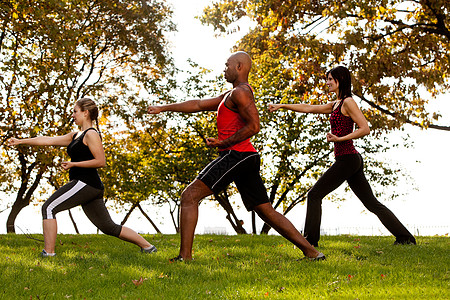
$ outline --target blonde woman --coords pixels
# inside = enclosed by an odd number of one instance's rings
[[[81,205],[86,215],[94,225],[104,233],[138,245],[142,252],[149,253],[156,252],[157,248],[134,231],[126,227],[114,223],[107,210],[103,200],[104,187],[96,169],[105,166],[106,162],[105,155],[98,127],[98,108],[94,101],[88,98],[82,98],[75,103],[72,116],[76,125],[80,127],[81,131],[72,132],[62,136],[52,137],[45,136],[22,139],[12,138],[8,141],[10,146],[22,145],[41,146],[66,146],[71,161],[62,162],[62,168],[69,171],[70,182],[58,189],[44,204],[42,208],[44,243],[44,248],[41,255],[47,257],[55,256],[55,245],[57,233],[56,213]],[[93,126],[94,120],[97,126],[97,130]]]

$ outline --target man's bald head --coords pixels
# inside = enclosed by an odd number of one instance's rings
[[[230,57],[230,58],[235,60],[242,65],[242,68],[248,72],[250,71],[252,63],[252,61],[250,57],[246,52],[242,51],[240,51],[233,53]]]
[[[239,51],[232,54],[228,59],[226,63],[226,69],[224,70],[227,81],[231,83],[235,83],[236,81],[241,82],[248,82],[248,75],[250,71],[252,62],[250,57],[245,51]]]

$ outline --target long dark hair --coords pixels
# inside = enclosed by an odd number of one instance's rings
[[[97,129],[99,133],[100,137],[101,137],[99,126],[98,118],[99,112],[98,108],[96,104],[92,99],[88,98],[82,98],[77,101],[76,100],[76,104],[84,113],[84,111],[88,111],[89,112],[89,116],[92,121],[95,121]]]
[[[334,79],[335,80],[339,82],[339,87],[338,96],[337,94],[338,99],[344,100],[345,98],[350,97],[352,96],[351,79],[351,75],[349,70],[345,67],[341,66],[337,66],[326,73],[327,78],[330,73]]]

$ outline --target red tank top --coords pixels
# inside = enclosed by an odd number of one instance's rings
[[[217,112],[217,122],[218,136],[219,140],[224,140],[232,136],[239,130],[246,125],[245,121],[241,117],[238,112],[232,110],[225,105],[225,102],[231,93],[231,91],[226,94],[221,102],[218,107]],[[243,152],[257,152],[251,143],[249,138],[245,140],[238,143],[227,148],[219,149],[219,151],[232,150]]]
[[[343,115],[341,111],[342,105],[345,100],[341,100],[337,108],[333,110],[330,116],[331,131],[335,136],[341,137],[349,134],[353,132],[354,122],[351,117]],[[339,156],[349,154],[354,154],[358,153],[353,144],[353,140],[349,140],[341,142],[334,142],[334,152],[335,156]]]

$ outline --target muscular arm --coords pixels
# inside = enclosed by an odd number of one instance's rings
[[[161,112],[170,111],[174,112],[193,113],[203,111],[215,111],[222,100],[225,94],[223,94],[214,98],[199,100],[190,100],[178,103],[154,106],[148,106],[148,113],[153,114],[158,114]]]
[[[68,146],[72,140],[73,134],[75,134],[76,133],[72,132],[65,135],[55,137],[43,136],[31,138],[19,139],[15,138],[11,138],[8,142],[9,145],[12,146],[23,144],[23,145],[40,146]]]
[[[224,140],[212,139],[207,139],[207,145],[211,147],[227,148],[247,139],[259,132],[260,128],[259,116],[258,111],[255,104],[253,96],[251,92],[241,87],[238,87],[233,90],[229,97],[232,102],[242,118],[245,122],[245,125],[234,134],[228,138]]]
[[[269,104],[269,111],[272,112],[282,108],[290,110],[297,112],[305,113],[330,114],[332,111],[334,102],[330,102],[330,103],[322,105],[318,105],[302,104],[304,103],[298,104]]]

